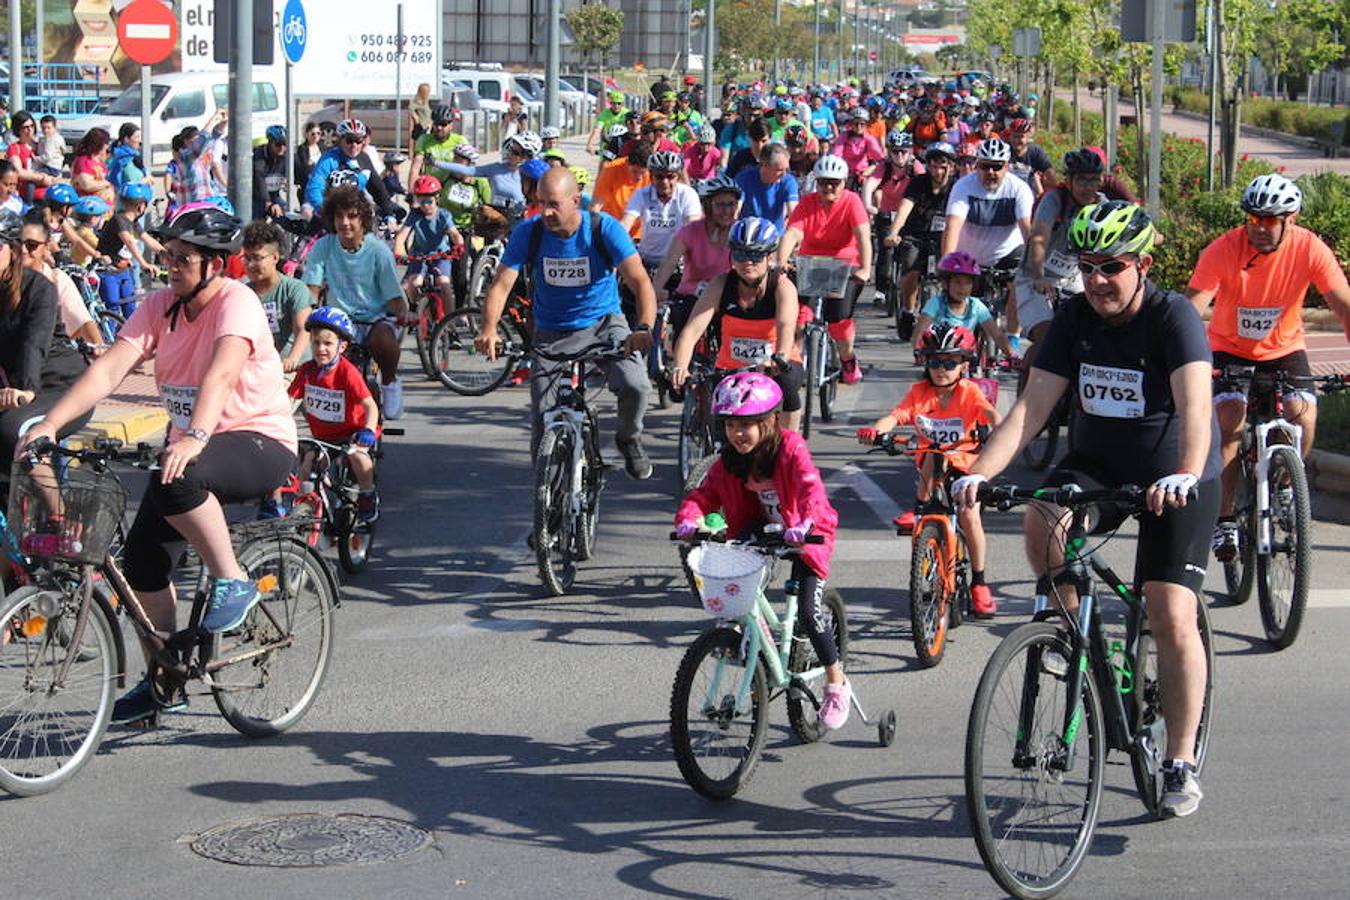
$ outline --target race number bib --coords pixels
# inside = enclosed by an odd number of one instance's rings
[[[781,502],[776,490],[769,488],[756,490],[766,518],[769,522],[780,524],[784,523],[781,512]]]
[[[346,417],[346,400],[344,392],[307,383],[305,390],[305,406],[307,414],[321,421],[331,423],[343,423]]]
[[[462,183],[457,183],[448,188],[446,195],[447,203],[462,207],[471,207],[476,205],[478,197],[477,191],[469,185]]]
[[[946,221],[946,217],[944,213],[939,213],[933,215],[930,221],[929,232],[941,232],[945,231]]]
[[[1238,334],[1241,338],[1259,341],[1269,336],[1283,312],[1282,308],[1276,307],[1272,308],[1268,307],[1255,308],[1239,307],[1237,313]]]
[[[574,258],[543,258],[542,265],[544,282],[554,287],[583,287],[591,285],[590,259],[586,256]]]
[[[916,417],[915,424],[917,429],[922,435],[935,444],[940,446],[960,442],[965,432],[963,421],[960,417],[944,418],[933,418],[921,415]]]
[[[738,362],[746,364],[757,364],[768,360],[772,354],[773,347],[770,342],[746,337],[732,337],[730,350],[732,358]]]
[[[275,299],[263,301],[263,308],[267,318],[270,331],[275,335],[280,334],[279,313],[280,315],[279,306]]]
[[[1108,418],[1141,418],[1144,414],[1143,371],[1092,365],[1084,363],[1079,366],[1079,386],[1080,404],[1085,412],[1091,415]]]
[[[1044,264],[1044,271],[1047,276],[1057,279],[1062,279],[1077,274],[1078,270],[1077,259],[1060,251],[1056,250],[1051,252],[1046,258]]]
[[[190,426],[198,388],[194,386],[183,386],[164,384],[160,386],[161,398],[173,426],[181,431],[187,430]]]

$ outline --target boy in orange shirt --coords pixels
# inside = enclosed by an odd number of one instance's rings
[[[939,322],[923,333],[918,344],[924,359],[926,379],[916,383],[890,413],[856,432],[860,443],[871,446],[877,442],[878,437],[901,425],[913,424],[921,439],[920,447],[959,444],[945,453],[948,468],[966,474],[978,453],[978,444],[969,434],[980,424],[997,425],[1001,417],[979,388],[965,377],[976,350],[975,335],[963,326]],[[992,618],[998,608],[985,579],[986,541],[978,505],[959,511],[958,518],[969,551],[972,574],[971,598],[973,614],[979,618]],[[934,455],[925,453],[918,467],[919,480],[916,492],[916,509],[928,500],[933,491]],[[898,516],[896,523],[903,531],[912,532],[917,517],[915,509]]]

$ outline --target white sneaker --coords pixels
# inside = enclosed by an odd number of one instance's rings
[[[1175,760],[1168,760],[1163,762],[1162,771],[1164,785],[1160,808],[1163,817],[1182,817],[1189,816],[1197,810],[1203,795],[1194,766],[1187,762]]]
[[[382,408],[384,417],[392,420],[400,418],[403,412],[402,384],[401,380],[396,378],[392,383],[382,385]]]

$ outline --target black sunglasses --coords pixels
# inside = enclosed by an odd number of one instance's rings
[[[927,367],[931,369],[935,369],[939,368],[948,371],[954,370],[964,363],[964,359],[941,358],[937,357],[929,357],[926,362]]]
[[[758,262],[766,258],[770,254],[763,252],[732,249],[731,254],[732,260],[736,262]]]
[[[28,239],[24,239],[22,242],[24,248],[30,253],[36,253],[47,243],[44,241]]]
[[[992,172],[1000,171],[1005,168],[1004,164],[988,163],[979,163],[977,167],[983,171]]]

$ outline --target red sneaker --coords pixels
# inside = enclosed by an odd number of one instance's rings
[[[984,619],[990,619],[994,617],[997,610],[997,605],[987,584],[979,584],[971,587],[972,614],[977,618]]]
[[[904,512],[893,519],[893,523],[897,528],[898,532],[902,534],[912,534],[916,525],[917,516],[915,511],[911,509]]]

